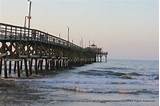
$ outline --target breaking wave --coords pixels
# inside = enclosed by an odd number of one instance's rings
[[[60,89],[68,91],[78,92],[83,93],[92,93],[107,94],[131,94],[135,95],[144,94],[151,94],[158,95],[159,91],[149,90],[145,89],[131,90],[119,89],[121,90],[112,90],[114,89],[110,90],[106,90],[102,89],[104,90],[100,89],[91,89],[87,88],[89,89],[85,88],[87,89],[82,89],[77,86],[73,87],[67,87],[69,88],[65,87],[56,87],[52,89]]]
[[[122,71],[127,70],[136,70],[132,68],[122,67],[109,67],[107,68],[100,68],[100,69],[113,70],[124,70]]]
[[[105,76],[105,77],[109,76],[113,76],[125,79],[132,79],[132,76],[141,76],[143,75],[135,72],[126,73],[122,72],[109,71],[97,70],[88,70],[86,71],[82,71],[78,73],[81,74],[86,75],[99,76]]]

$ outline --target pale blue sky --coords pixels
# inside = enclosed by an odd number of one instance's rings
[[[158,59],[158,0],[32,0],[33,2],[31,26],[33,28],[39,29],[48,32],[57,36],[60,32],[62,37],[65,39],[67,38],[66,33],[67,35],[67,25],[70,26],[71,32],[71,39],[73,39],[76,44],[79,44],[81,38],[83,38],[87,46],[89,41],[94,41],[98,46],[103,47],[104,50],[109,52],[109,58],[132,59]],[[23,25],[24,21],[24,16],[27,15],[27,8],[28,10],[27,0],[0,0],[0,22],[8,23],[18,25]]]

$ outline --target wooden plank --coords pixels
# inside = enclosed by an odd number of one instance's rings
[[[30,55],[31,58],[40,58],[40,56],[38,55]]]
[[[41,58],[45,58],[43,59],[48,58],[49,58],[49,56],[41,56]]]
[[[20,58],[28,58],[28,55],[19,55]]]
[[[57,57],[54,56],[50,58],[54,59]]]
[[[2,53],[1,55],[0,53],[0,58],[2,58],[8,55],[6,54],[8,53]]]
[[[22,61],[22,59],[6,59],[6,61]]]

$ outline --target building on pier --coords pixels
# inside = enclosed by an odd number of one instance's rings
[[[103,53],[102,48],[98,48],[97,45],[94,44],[94,43],[85,49],[95,52],[95,62],[103,62],[101,61],[107,62],[107,58],[108,52],[104,52]],[[104,56],[104,60],[103,58]]]

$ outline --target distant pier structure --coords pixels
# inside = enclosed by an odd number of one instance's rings
[[[86,49],[96,52],[96,56],[95,54],[96,58],[95,56],[96,62],[107,62],[107,58],[108,52],[104,52],[103,53],[102,48],[98,48],[95,44],[93,44],[88,47]]]
[[[93,44],[89,47],[85,48],[83,48],[73,43],[52,35],[35,29],[31,29],[24,27],[17,26],[1,23],[0,24],[0,77],[6,77],[4,78],[13,77],[24,77],[24,76],[28,77],[32,75],[33,74],[45,73],[49,71],[57,71],[61,69],[64,69],[72,67],[79,66],[86,64],[90,64],[96,62],[102,62],[102,57],[105,56],[105,60],[107,61],[107,52],[102,52],[102,49]]]

